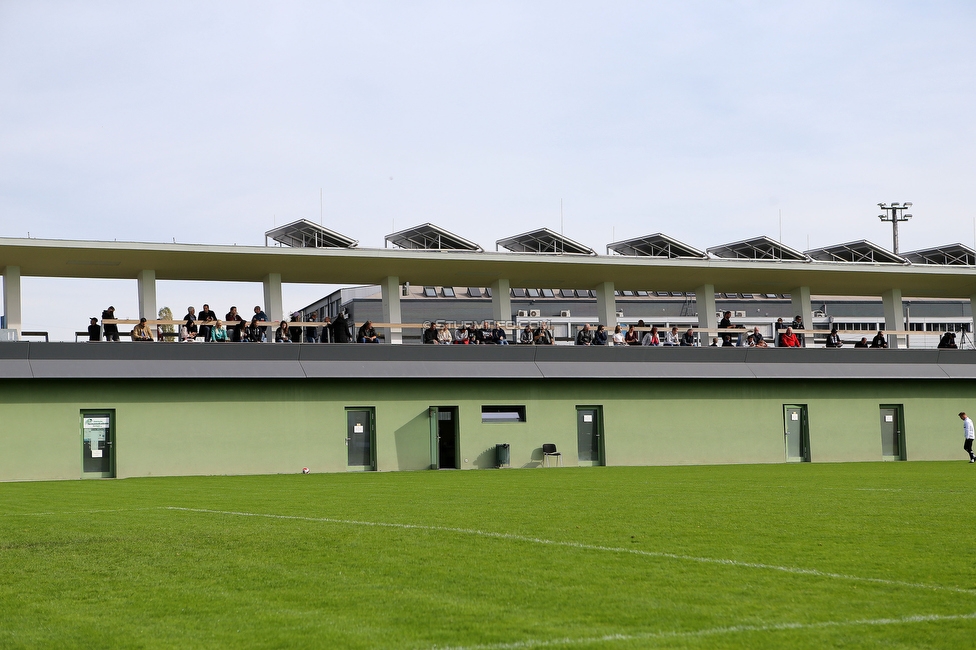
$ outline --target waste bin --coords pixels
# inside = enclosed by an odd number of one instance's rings
[[[510,445],[506,443],[496,445],[496,466],[499,468],[510,466]]]

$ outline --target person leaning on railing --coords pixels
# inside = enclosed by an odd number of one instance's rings
[[[682,337],[680,341],[680,346],[695,346],[695,338],[693,329],[689,328]]]
[[[578,331],[575,341],[575,345],[588,346],[592,345],[593,341],[593,333],[588,322],[586,323],[581,330]]]

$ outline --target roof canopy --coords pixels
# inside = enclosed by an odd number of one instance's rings
[[[358,241],[345,236],[307,220],[301,219],[266,232],[265,237],[290,247],[333,248],[352,248],[358,246]]]
[[[620,255],[673,258],[688,258],[703,259],[707,257],[705,253],[661,233],[656,233],[635,238],[616,242],[607,245],[607,252],[612,251]]]
[[[757,260],[770,260],[805,261],[809,259],[802,253],[764,236],[759,237],[708,248],[707,253],[722,259]]]
[[[452,250],[480,252],[484,250],[477,244],[430,223],[426,223],[394,233],[386,235],[385,241],[399,248],[406,249],[437,250]]]
[[[514,252],[560,254],[588,255],[595,256],[596,252],[592,249],[584,245],[546,228],[542,228],[533,231],[498,240],[496,244],[496,251],[499,246]]]
[[[902,256],[913,264],[963,265],[976,266],[976,251],[960,243],[948,245],[905,253]]]
[[[875,263],[906,264],[906,259],[892,253],[871,242],[863,240],[809,250],[805,252],[812,260],[824,261],[858,263],[860,262]]]

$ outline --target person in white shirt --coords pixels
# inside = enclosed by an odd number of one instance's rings
[[[663,345],[668,346],[679,346],[679,337],[678,330],[677,326],[673,326],[670,331],[666,333],[665,341],[664,341]]]
[[[958,414],[963,423],[965,439],[964,448],[968,453],[970,457],[970,463],[976,463],[976,455],[974,455],[972,448],[973,446],[974,438],[976,438],[976,430],[974,430],[974,425],[971,419],[967,416],[965,412],[961,412]]]

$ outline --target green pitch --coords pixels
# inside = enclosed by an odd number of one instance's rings
[[[869,464],[555,469],[290,476],[167,478],[0,485],[0,647],[71,647],[546,648],[636,648],[811,647],[962,648],[976,645],[976,468],[961,460],[955,463],[877,463]]]

